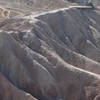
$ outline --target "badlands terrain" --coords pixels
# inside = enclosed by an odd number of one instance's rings
[[[100,6],[99,8],[100,0],[92,0],[92,2],[89,0],[0,0],[0,7],[10,11],[9,19],[1,16],[0,21],[0,100],[100,100]]]

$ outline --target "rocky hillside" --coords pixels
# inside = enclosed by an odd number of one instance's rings
[[[34,14],[34,10],[31,14],[24,14],[23,16],[15,17],[10,18],[1,20],[0,25],[0,83],[0,100],[100,100],[100,27],[100,23],[99,19],[100,15],[100,9],[93,8],[90,6],[72,6],[68,7],[62,6],[64,7],[55,10],[45,11],[45,13],[43,9],[41,13]],[[57,2],[66,2],[60,0]],[[72,5],[70,0],[69,4]],[[44,0],[45,4],[47,2]],[[39,2],[39,0],[36,1]]]
[[[51,9],[55,9],[64,7],[69,5],[69,3],[63,0],[0,0],[1,4],[6,7],[15,8],[17,8],[24,11],[42,11]]]

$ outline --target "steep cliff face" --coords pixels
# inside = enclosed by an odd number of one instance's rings
[[[100,24],[99,17],[100,17],[100,13],[99,9],[94,9],[82,7],[83,6],[73,7],[72,6],[66,8],[58,9],[50,11],[34,14],[29,14],[17,17],[6,19],[1,20],[0,25],[0,83],[0,100],[58,100],[99,100],[100,96],[100,27],[99,29]],[[46,1],[44,0],[41,4],[41,6],[44,1],[45,5],[53,1]],[[39,5],[40,4],[39,0],[36,1]],[[61,1],[58,1],[59,5]]]

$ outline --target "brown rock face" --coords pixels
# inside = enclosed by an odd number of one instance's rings
[[[100,100],[100,95],[98,95],[93,99],[96,100]]]
[[[35,15],[34,14],[28,15],[21,17],[6,19],[0,23],[0,81],[0,100],[58,100],[100,100],[100,42],[99,44],[100,38],[100,23],[99,19],[100,15],[100,11],[86,8],[69,7],[71,8],[64,8],[57,10],[50,11]],[[41,7],[43,6],[41,3]],[[35,1],[38,2],[40,1]]]

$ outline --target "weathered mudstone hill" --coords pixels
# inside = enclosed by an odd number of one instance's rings
[[[35,15],[25,15],[24,17],[20,17],[16,18],[6,19],[0,23],[0,78],[2,82],[0,82],[0,100],[35,100],[35,98],[38,100],[99,100],[100,96],[100,27],[99,29],[100,23],[99,19],[100,15],[100,10],[94,10],[90,8],[74,7],[69,8],[65,8],[51,11]]]
[[[20,90],[15,87],[6,79],[4,78],[6,77],[2,76],[1,72],[0,75],[0,100],[38,100],[34,98],[30,95],[31,94],[25,93],[26,92]]]

